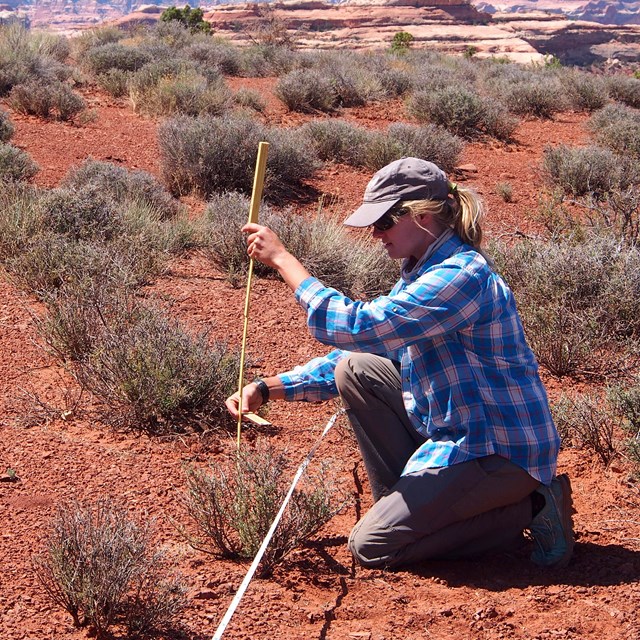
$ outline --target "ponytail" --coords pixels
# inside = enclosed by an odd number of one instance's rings
[[[473,190],[466,188],[461,188],[455,183],[449,181],[449,192],[451,196],[452,204],[447,199],[448,207],[443,207],[443,215],[449,208],[451,217],[441,216],[441,219],[454,229],[463,241],[479,250],[482,242],[482,224],[485,214],[485,208],[484,204]]]
[[[427,213],[435,216],[446,226],[453,229],[463,241],[482,253],[481,249],[482,237],[482,224],[485,213],[485,206],[474,190],[462,188],[455,183],[449,181],[449,197],[445,200],[418,200],[402,202],[402,206],[408,209],[414,217]]]

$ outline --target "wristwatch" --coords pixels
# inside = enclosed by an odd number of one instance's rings
[[[256,378],[252,381],[258,388],[261,394],[262,398],[263,404],[266,404],[269,400],[269,388],[265,381],[261,378]]]

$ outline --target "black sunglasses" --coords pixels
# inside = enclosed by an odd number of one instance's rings
[[[388,231],[390,229],[397,223],[399,217],[407,213],[408,209],[404,207],[398,207],[396,206],[384,214],[372,225],[375,230],[382,232]]]

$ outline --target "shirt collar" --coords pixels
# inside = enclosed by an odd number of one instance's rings
[[[417,261],[413,267],[409,268],[409,258],[404,259],[402,263],[401,278],[408,283],[414,280],[423,270],[425,265],[430,261],[434,263],[439,262],[450,254],[454,244],[449,242],[452,238],[457,237],[453,229],[446,229],[427,249],[421,258]],[[436,255],[437,259],[431,260]],[[460,241],[454,243],[458,245]],[[449,249],[449,244],[453,245]]]

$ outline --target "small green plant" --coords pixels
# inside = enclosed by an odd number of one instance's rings
[[[513,189],[512,185],[508,182],[498,182],[495,188],[496,192],[504,202],[509,203],[513,202]]]
[[[128,637],[147,636],[156,632],[169,630],[186,603],[184,588],[179,577],[170,575],[167,559],[163,553],[153,548],[153,529],[151,523],[141,527],[130,519],[128,509],[117,506],[113,501],[103,498],[92,506],[70,503],[60,505],[53,520],[43,553],[34,557],[33,562],[35,573],[45,592],[54,604],[61,607],[70,614],[76,627],[89,627],[98,640],[112,637],[110,631],[116,626],[124,626]]]
[[[244,449],[225,465],[216,463],[207,471],[190,468],[186,469],[187,489],[184,502],[187,513],[196,526],[197,536],[187,536],[188,541],[194,548],[219,556],[230,558],[250,558],[256,555],[284,500],[288,489],[288,461],[283,453],[277,454],[271,449],[259,443],[255,449]],[[324,474],[320,473],[315,477],[307,478],[307,488],[295,491],[263,557],[260,568],[260,575],[265,576],[293,550],[311,537],[339,511],[340,507],[335,505],[333,491]]]
[[[204,13],[201,8],[191,8],[187,3],[183,9],[179,9],[174,6],[171,6],[163,11],[160,17],[160,21],[167,22],[177,21],[189,29],[193,33],[199,32],[204,33],[211,33],[211,24],[203,19]]]
[[[398,54],[404,54],[410,49],[415,38],[411,33],[405,31],[401,31],[394,34],[390,48],[393,53]]]
[[[464,58],[469,59],[473,58],[478,52],[479,51],[478,47],[477,47],[473,45],[468,45],[465,49],[463,53]]]

